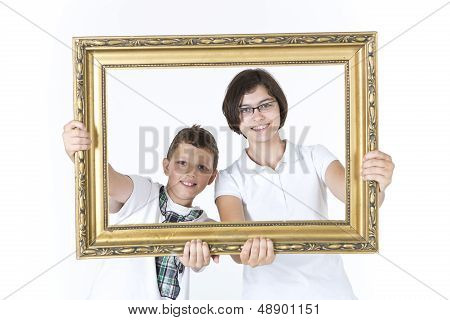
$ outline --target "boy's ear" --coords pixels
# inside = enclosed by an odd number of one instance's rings
[[[215,179],[217,175],[218,171],[216,169],[211,176],[208,182],[208,185],[210,185]]]
[[[170,161],[166,158],[164,158],[163,160],[163,164],[162,162],[163,166],[164,173],[167,177],[169,174],[169,169],[168,169]]]

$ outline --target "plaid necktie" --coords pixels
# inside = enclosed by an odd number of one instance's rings
[[[161,296],[175,300],[179,294],[180,290],[178,275],[184,272],[184,266],[176,256],[164,256],[162,257],[156,257],[156,266],[158,285]],[[159,204],[161,212],[165,219],[164,219],[163,223],[176,222],[191,221],[200,217],[204,210],[191,210],[188,215],[184,216],[171,211],[167,211],[167,196],[164,190],[164,186],[161,186],[159,193]]]

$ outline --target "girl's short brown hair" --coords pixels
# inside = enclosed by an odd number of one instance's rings
[[[167,153],[167,157],[166,158],[170,160],[173,154],[180,143],[184,143],[189,144],[201,149],[205,149],[211,153],[214,157],[213,166],[213,170],[216,170],[218,163],[218,159],[219,153],[215,138],[208,130],[202,128],[198,125],[194,125],[191,127],[184,128],[178,132],[172,141]]]
[[[276,99],[279,106],[280,116],[280,125],[279,129],[283,127],[287,114],[288,109],[287,100],[283,91],[277,82],[270,73],[263,69],[247,69],[237,74],[229,84],[227,90],[223,103],[222,110],[227,120],[229,126],[235,133],[242,134],[239,128],[240,122],[239,106],[242,102],[243,96],[253,90],[259,85],[263,85],[267,90],[270,96]]]

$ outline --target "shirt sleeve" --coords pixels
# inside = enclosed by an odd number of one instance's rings
[[[150,178],[145,177],[137,175],[128,175],[131,179],[133,183],[133,190],[130,196],[119,211],[115,213],[109,214],[108,218],[109,220],[109,224],[119,224],[130,216],[134,213],[138,211],[142,208],[151,200],[150,197],[152,193],[153,184]]]
[[[235,196],[241,199],[242,199],[242,196],[239,190],[239,188],[236,182],[230,173],[225,170],[220,170],[217,176],[215,183],[215,195],[214,199],[216,199],[220,196],[225,195],[230,195]]]
[[[327,148],[320,144],[316,144],[318,145],[313,146],[312,153],[312,159],[317,173],[321,178],[324,183],[325,183],[325,174],[327,169],[329,165],[332,161],[337,160],[337,157],[328,150]]]

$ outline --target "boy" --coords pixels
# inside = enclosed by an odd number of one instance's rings
[[[179,131],[170,145],[167,156],[163,161],[164,174],[169,177],[166,186],[137,175],[124,175],[117,172],[108,163],[109,184],[110,224],[133,224],[175,222],[200,222],[210,220],[199,207],[192,207],[192,201],[205,187],[213,182],[217,174],[218,150],[214,137],[206,130],[196,125]],[[186,243],[183,255],[176,257],[156,257],[112,259],[104,260],[91,289],[89,298],[158,299],[187,299],[189,290],[189,267],[197,272],[209,264],[211,259],[208,244],[197,239]],[[76,151],[86,150],[90,148],[91,140],[84,124],[78,121],[71,121],[64,126],[63,138],[66,152],[73,162]],[[212,258],[217,264],[218,255]]]

